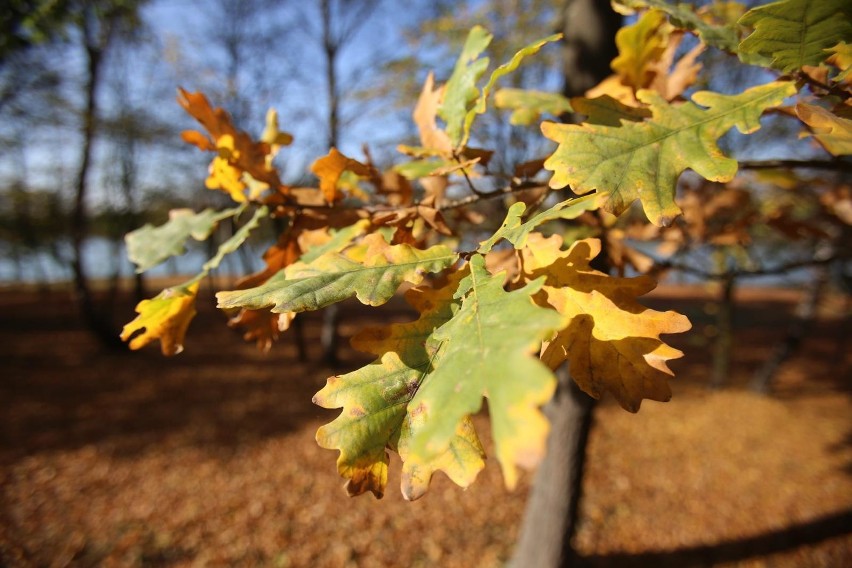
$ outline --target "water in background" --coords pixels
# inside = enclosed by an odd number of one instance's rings
[[[9,248],[0,244],[0,285],[18,283],[52,283],[72,280],[72,274],[70,269],[71,249],[70,242],[57,243],[53,254],[46,251],[27,252],[16,257]],[[84,249],[84,259],[85,267],[90,278],[97,279],[113,277],[118,267],[120,277],[132,277],[135,267],[128,261],[124,241],[116,242],[100,237],[88,240]],[[172,258],[146,272],[149,276],[193,275],[200,271],[202,265],[208,258],[208,252],[202,247],[189,242],[188,251],[183,255]],[[811,278],[811,269],[803,268],[784,274],[741,278],[741,284],[751,286],[769,286],[798,287]],[[232,274],[239,275],[262,268],[261,253],[253,250],[239,260],[236,253],[226,256],[218,271],[222,274]],[[662,281],[674,284],[691,284],[703,282],[702,278],[689,273],[670,271]],[[641,250],[646,247],[650,253],[652,243],[632,243]],[[766,264],[771,267],[771,263],[767,258]],[[630,277],[636,273],[627,273]]]
[[[0,284],[27,283],[52,283],[72,280],[70,261],[72,257],[70,241],[57,243],[53,253],[46,251],[28,251],[23,254],[16,255],[7,247],[0,248]],[[124,241],[116,242],[101,237],[88,240],[83,248],[83,260],[87,275],[92,279],[110,278],[114,276],[117,269],[120,277],[130,277],[135,273],[135,268],[127,257]],[[184,255],[174,257],[147,271],[146,275],[155,276],[191,275],[200,271],[202,265],[208,258],[207,252],[201,247],[192,245]],[[240,274],[245,272],[244,264],[232,254],[226,257],[219,269],[220,273],[231,274]],[[260,254],[251,253],[250,257],[254,263],[250,270],[258,270],[261,265]]]

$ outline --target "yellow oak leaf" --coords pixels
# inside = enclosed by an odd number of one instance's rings
[[[242,180],[243,172],[229,161],[229,157],[234,156],[233,145],[233,139],[229,134],[218,139],[217,146],[220,152],[220,156],[215,157],[209,167],[209,174],[204,185],[209,189],[226,191],[236,203],[247,201],[244,192],[246,185]]]
[[[643,399],[666,401],[672,396],[667,380],[673,374],[665,362],[683,355],[680,351],[669,346],[660,339],[660,334],[685,332],[692,327],[686,317],[673,311],[661,312],[644,307],[635,299],[656,287],[656,283],[651,277],[621,278],[611,277],[590,267],[589,263],[600,251],[600,241],[594,238],[577,241],[566,251],[561,250],[562,238],[556,235],[546,239],[537,233],[533,233],[521,253],[522,268],[527,280],[545,276],[545,283],[536,299],[541,303],[547,303],[569,319],[569,324],[555,335],[543,349],[542,361],[554,369],[567,360],[572,377],[581,389],[597,399],[608,390],[622,407],[631,412],[637,412]]]
[[[167,356],[175,355],[183,351],[183,341],[188,327],[196,312],[194,305],[199,286],[198,282],[188,286],[168,288],[154,298],[141,301],[136,308],[138,315],[134,320],[124,326],[120,338],[125,341],[130,340],[129,347],[134,350],[140,349],[156,339],[160,340],[162,353]],[[134,336],[139,330],[145,330],[141,333]]]
[[[852,81],[852,44],[842,41],[832,48],[825,50],[833,54],[826,59],[826,63],[833,65],[838,69],[838,74],[833,80],[847,87]]]
[[[836,156],[852,154],[852,120],[846,119],[836,115],[827,110],[817,106],[799,102],[796,107],[796,115],[813,130],[815,138],[827,151]]]
[[[621,28],[616,35],[616,44],[619,50],[619,54],[611,63],[612,68],[620,78],[622,83],[632,87],[636,90],[649,86],[657,72],[653,65],[661,59],[669,42],[669,36],[673,28],[662,11],[653,9],[644,13],[636,23]]]

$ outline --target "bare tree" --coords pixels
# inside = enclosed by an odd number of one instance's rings
[[[84,264],[83,251],[88,232],[87,198],[89,191],[89,178],[93,157],[94,144],[97,135],[98,95],[102,80],[104,58],[118,34],[138,24],[138,10],[141,2],[115,0],[110,2],[80,2],[76,7],[73,20],[77,30],[84,57],[83,82],[84,105],[81,121],[81,146],[74,186],[75,195],[70,228],[73,254],[72,265],[76,298],[84,321],[104,346],[115,349],[123,349],[124,345],[107,314],[98,309],[93,294]]]

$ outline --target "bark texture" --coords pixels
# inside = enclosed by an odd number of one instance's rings
[[[97,95],[101,77],[103,56],[111,40],[112,32],[111,22],[98,22],[94,13],[84,9],[81,25],[86,63],[85,104],[83,119],[81,153],[75,181],[75,197],[71,220],[71,233],[73,252],[72,268],[75,296],[83,319],[89,329],[105,347],[116,350],[124,348],[124,343],[120,340],[118,331],[107,316],[97,307],[86,271],[83,258],[83,251],[88,232],[88,214],[87,210],[88,180],[96,134],[97,106]]]
[[[557,373],[558,386],[556,394],[545,410],[551,424],[551,431],[548,441],[547,456],[538,470],[522,522],[519,540],[509,565],[513,568],[570,566],[575,564],[575,555],[571,543],[578,519],[581,486],[587,443],[593,420],[593,400],[579,389],[571,378],[567,366],[562,366]]]
[[[509,565],[515,568],[555,568],[575,565],[576,558],[571,542],[576,530],[582,493],[582,479],[589,434],[593,423],[594,400],[577,388],[566,364],[557,373],[558,385],[556,395],[544,409],[551,421],[547,455],[541,464],[529,497],[517,545]],[[611,73],[609,63],[616,56],[615,35],[622,22],[621,16],[614,12],[608,2],[595,0],[566,0],[560,27],[564,35],[563,65],[564,81],[563,94],[569,97],[581,95]],[[597,264],[594,268],[608,272],[605,250],[599,256],[603,265]]]

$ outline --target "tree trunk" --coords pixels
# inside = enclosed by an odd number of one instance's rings
[[[327,144],[329,148],[337,147],[340,124],[339,114],[340,99],[338,90],[336,69],[338,52],[340,47],[339,42],[335,39],[332,29],[332,17],[330,0],[322,0],[320,8],[323,31],[323,49],[326,66],[326,75],[328,123],[328,137]],[[330,366],[336,366],[338,362],[338,339],[339,307],[337,303],[324,308],[320,340],[323,362]]]
[[[815,318],[818,304],[829,277],[829,270],[828,265],[815,267],[814,278],[808,282],[801,301],[797,309],[794,320],[790,326],[785,337],[776,347],[773,353],[755,374],[751,384],[751,389],[756,392],[767,394],[772,391],[772,383],[780,366],[798,350],[802,343]]]
[[[83,251],[88,232],[88,216],[86,206],[88,183],[88,176],[92,159],[94,141],[96,133],[97,91],[100,79],[103,48],[92,36],[97,33],[90,29],[90,22],[83,21],[82,28],[85,45],[87,72],[85,91],[85,106],[83,118],[82,144],[78,170],[75,181],[75,196],[74,207],[71,218],[71,233],[73,252],[72,267],[75,296],[83,319],[89,329],[105,348],[120,349],[124,347],[124,343],[120,340],[118,332],[106,316],[97,309],[84,264]]]
[[[718,304],[717,323],[716,322],[717,334],[714,344],[711,383],[711,388],[718,389],[725,385],[730,373],[734,327],[734,293],[736,280],[731,274],[723,279],[721,294]]]
[[[588,439],[593,419],[593,399],[581,391],[571,378],[567,365],[563,365],[557,372],[558,385],[556,394],[544,409],[551,423],[551,432],[548,440],[547,455],[537,472],[533,488],[530,494],[523,519],[518,543],[509,566],[513,568],[542,567],[561,567],[574,565],[575,554],[571,542],[576,529],[579,513],[580,493]]]
[[[571,542],[576,530],[582,493],[582,480],[588,439],[593,421],[594,400],[577,388],[566,365],[557,372],[558,385],[556,395],[546,408],[551,424],[547,454],[541,464],[529,497],[518,542],[509,564],[514,567],[556,568],[573,565],[576,557]],[[611,73],[609,64],[616,54],[615,35],[621,25],[622,18],[612,10],[609,3],[596,0],[565,0],[560,27],[565,36],[563,52],[564,95],[569,97],[582,95]],[[596,260],[603,264],[592,265],[599,270],[608,271],[607,251],[603,251]]]

